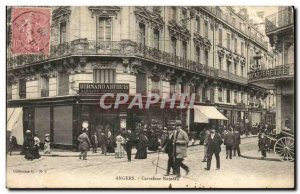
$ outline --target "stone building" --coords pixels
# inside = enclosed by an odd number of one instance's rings
[[[89,121],[91,132],[98,127],[109,128],[116,132],[120,127],[120,122],[126,123],[128,128],[134,128],[135,122],[142,120],[149,122],[154,119],[161,120],[165,126],[170,119],[181,119],[190,130],[196,130],[200,127],[193,122],[193,109],[177,110],[160,109],[155,105],[148,110],[129,110],[124,107],[117,110],[112,109],[106,110],[99,109],[99,97],[92,95],[80,95],[79,90],[79,83],[129,83],[129,95],[141,94],[145,96],[150,93],[159,93],[163,99],[175,93],[196,93],[196,104],[214,106],[227,117],[229,121],[219,121],[212,124],[234,124],[238,122],[244,125],[246,120],[253,124],[265,121],[267,106],[268,91],[261,87],[248,84],[248,73],[250,68],[255,62],[254,57],[257,52],[261,54],[261,61],[268,66],[272,66],[274,57],[268,50],[268,43],[265,36],[250,23],[246,8],[237,11],[230,7],[121,7],[113,6],[107,7],[95,6],[81,7],[74,7],[52,7],[51,40],[50,56],[21,55],[15,56],[9,52],[10,42],[8,42],[7,75],[7,97],[9,109],[21,109],[22,114],[23,130],[35,129],[42,138],[45,133],[50,132],[53,145],[73,147],[76,143],[76,138],[81,129],[81,123],[85,120]]]

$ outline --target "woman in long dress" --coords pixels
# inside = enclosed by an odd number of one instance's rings
[[[24,148],[25,158],[28,160],[33,160],[34,158],[33,153],[34,139],[30,130],[27,130],[25,136],[23,146],[24,146],[23,150]]]
[[[110,153],[115,153],[114,144],[113,136],[112,135],[110,131],[108,131],[107,136],[107,152]]]
[[[146,159],[147,157],[147,153],[148,139],[145,134],[145,132],[143,129],[140,133],[137,147],[137,152],[135,158],[136,159]]]
[[[116,137],[116,145],[117,145],[115,153],[115,157],[118,158],[122,158],[124,155],[124,149],[125,139],[120,135],[122,134],[118,134]]]

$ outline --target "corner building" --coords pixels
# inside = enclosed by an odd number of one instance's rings
[[[177,110],[159,109],[159,104],[151,106],[149,110],[130,110],[123,106],[117,110],[113,109],[104,110],[99,107],[99,96],[91,95],[83,95],[78,92],[80,83],[129,83],[129,95],[141,94],[145,96],[151,93],[158,93],[163,98],[167,98],[174,94],[186,93],[187,94],[196,93],[196,104],[214,106],[227,117],[228,121],[213,123],[226,125],[240,123],[245,126],[247,120],[251,124],[265,122],[267,113],[268,105],[266,98],[270,93],[261,87],[248,84],[248,74],[249,68],[254,62],[253,57],[257,51],[263,56],[261,60],[268,64],[273,64],[273,55],[269,52],[266,37],[251,24],[246,9],[236,10],[230,7],[119,7],[115,6],[107,7],[98,6],[78,7],[52,7],[51,44],[49,56],[22,55],[14,56],[9,52],[10,42],[8,42],[7,75],[7,88],[8,112],[17,112],[23,115],[16,117],[22,120],[22,132],[17,133],[22,137],[22,133],[28,129],[37,131],[42,140],[45,133],[49,133],[54,147],[75,148],[77,136],[81,129],[82,121],[87,120],[90,124],[90,133],[99,128],[103,129],[110,128],[114,134],[125,122],[127,127],[134,128],[137,121],[151,122],[156,119],[166,125],[168,120],[179,119],[191,130],[199,130],[202,126],[193,122],[193,109]],[[8,37],[10,37],[11,24],[8,22]],[[10,12],[12,8],[8,8],[8,21],[10,21]]]

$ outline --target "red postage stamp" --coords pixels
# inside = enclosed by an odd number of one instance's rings
[[[17,55],[18,54],[36,54],[49,55],[50,45],[50,33],[51,13],[51,9],[47,8],[31,8],[21,7],[23,8],[17,7],[19,8],[13,8],[12,13],[12,52]]]

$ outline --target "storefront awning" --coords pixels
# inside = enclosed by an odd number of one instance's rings
[[[208,123],[209,121],[209,119],[226,120],[228,120],[223,114],[218,111],[215,107],[211,106],[194,106],[194,122],[199,123]]]
[[[23,143],[23,113],[22,108],[7,108],[7,131],[10,131],[11,135],[11,136],[15,136],[19,145],[22,145]]]

